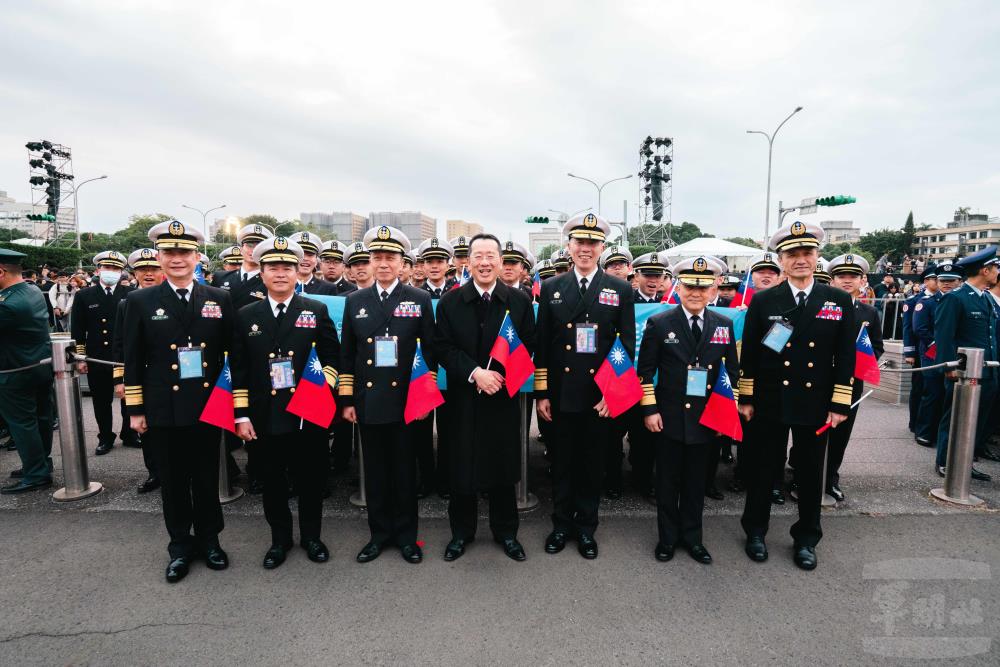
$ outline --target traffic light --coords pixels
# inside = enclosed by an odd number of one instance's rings
[[[49,214],[29,214],[25,217],[29,220],[34,221],[55,222],[56,218],[55,215]]]
[[[525,218],[525,222],[529,224],[548,224],[551,220],[545,216],[530,216]]]
[[[856,198],[851,196],[836,195],[836,196],[821,197],[816,199],[816,206],[837,206],[856,203]]]
[[[41,159],[29,159],[29,164],[32,168],[39,169],[46,167],[46,162]]]
[[[28,142],[25,146],[29,151],[33,151],[37,152],[43,150],[43,146],[41,142]]]

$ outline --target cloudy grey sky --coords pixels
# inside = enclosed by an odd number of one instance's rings
[[[782,129],[775,144],[772,207],[810,195],[852,194],[857,205],[823,210],[809,220],[853,218],[864,230],[901,225],[911,208],[918,222],[941,223],[960,205],[1000,215],[1000,168],[997,164],[1000,6],[997,2],[671,2],[659,1],[253,2],[68,1],[8,3],[0,23],[0,187],[21,200],[29,198],[25,141],[45,138],[72,146],[78,179],[108,173],[110,178],[80,190],[82,227],[106,232],[121,227],[133,212],[166,212],[193,223],[198,218],[180,203],[206,208],[224,202],[232,214],[268,212],[287,219],[305,211],[421,210],[439,219],[462,218],[526,239],[525,215],[597,205],[593,186],[566,177],[567,170],[599,180],[636,172],[638,143],[648,134],[675,137],[674,221],[693,221],[716,236],[762,235],[767,142],[746,129],[772,130],[797,104],[806,107]],[[627,198],[630,223],[637,219],[638,182],[634,179],[606,188],[603,213],[618,220]]]

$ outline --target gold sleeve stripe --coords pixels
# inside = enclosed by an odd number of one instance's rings
[[[753,396],[754,390],[754,383],[753,379],[744,379],[740,378],[738,382],[738,393],[747,396]]]
[[[837,394],[834,394],[832,398],[832,402],[836,404],[843,405],[851,406],[851,397]]]
[[[843,391],[851,394],[852,389],[851,385],[834,384],[834,391]]]
[[[76,354],[79,355],[85,356],[86,354],[86,346],[83,344],[77,344],[76,347]]]
[[[113,378],[124,378],[124,367],[120,366],[114,366],[113,369]]]
[[[548,391],[547,380],[545,377],[539,377],[536,371],[534,382],[534,387],[533,387],[535,391]]]
[[[144,405],[142,387],[140,386],[136,386],[132,387],[125,387],[125,398],[126,406],[137,406]]]
[[[342,383],[341,384],[338,389],[338,394],[341,396],[353,396],[353,384],[346,385]]]
[[[656,400],[655,395],[645,394],[641,399],[640,404],[643,406],[656,405]]]
[[[249,404],[248,399],[249,398],[243,397],[238,398],[234,396],[234,408],[238,409],[241,408],[248,408]]]
[[[338,374],[336,370],[331,366],[324,366],[322,369],[327,381],[331,388],[336,388],[338,379]]]

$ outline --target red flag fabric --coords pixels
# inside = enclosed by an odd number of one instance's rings
[[[661,303],[674,304],[679,304],[675,288],[676,284],[672,282],[670,292],[665,293],[661,300]]]
[[[536,271],[533,278],[531,292],[533,298],[537,298],[540,294],[541,284],[540,274]]]
[[[932,341],[932,343],[928,347],[925,352],[925,356],[932,360],[936,360],[936,341]]]
[[[595,381],[601,390],[612,418],[619,416],[641,400],[643,393],[642,387],[630,358],[618,336],[607,356],[594,377]]]
[[[323,367],[313,346],[303,373],[287,406],[286,411],[323,428],[328,428],[336,413],[336,406],[334,396],[323,372]]]
[[[880,381],[880,372],[878,365],[866,326],[863,323],[856,341],[856,360],[854,377],[863,381],[878,385]]]
[[[509,311],[507,311],[496,340],[490,352],[490,357],[503,365],[505,372],[505,384],[509,396],[513,397],[535,371],[535,367],[529,353],[521,341],[511,320]]]
[[[738,288],[738,292],[740,293],[739,306],[748,306],[750,303],[755,293],[751,277],[751,273],[748,271],[746,276]]]
[[[200,416],[200,421],[235,433],[235,425],[234,404],[231,374],[227,355],[224,364],[216,383]]]
[[[420,339],[417,339],[417,345],[414,357],[404,412],[404,421],[408,424],[431,411],[444,404],[444,398],[437,386],[436,378],[430,371],[423,357]]]
[[[735,440],[741,442],[743,433],[737,405],[730,380],[724,364],[720,364],[720,372],[698,423]]]

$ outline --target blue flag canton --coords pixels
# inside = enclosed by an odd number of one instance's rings
[[[509,350],[512,354],[522,343],[510,318],[509,312],[507,313],[501,326],[500,334],[507,342]]]
[[[200,262],[195,264],[194,276],[197,282],[201,284],[206,284],[204,272],[202,266]]]
[[[735,399],[730,379],[724,365],[720,365],[720,372],[713,388],[713,392],[729,399]]]
[[[217,387],[231,393],[232,391],[232,378],[228,358],[227,356],[224,361],[224,364],[216,383],[216,387]]]
[[[411,378],[410,376],[411,382],[424,374],[429,372],[429,369],[423,357],[421,345],[418,341],[412,365]]]
[[[870,338],[866,327],[863,327],[856,342],[856,350],[867,354],[874,355],[874,353]]]
[[[607,360],[611,365],[617,376],[620,376],[632,368],[632,363],[626,350],[622,344],[620,338],[616,338],[615,342],[607,355]]]
[[[312,348],[303,373],[303,379],[321,386],[325,384],[326,380],[323,371],[323,366],[319,359],[315,347]]]

